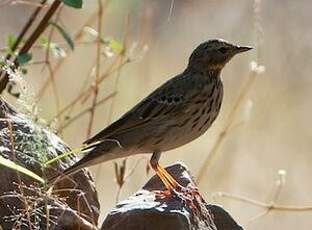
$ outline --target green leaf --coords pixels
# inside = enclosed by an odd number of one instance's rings
[[[45,183],[44,179],[39,176],[31,171],[27,169],[22,166],[19,165],[8,159],[3,158],[5,157],[0,156],[0,164],[4,166],[14,170],[22,173],[42,183]]]
[[[120,42],[115,39],[111,38],[103,38],[101,39],[102,43],[107,45],[111,48],[113,52],[118,54],[123,50],[123,46]]]
[[[121,43],[114,39],[110,39],[110,41],[109,45],[112,50],[116,53],[120,53],[122,51],[123,47]]]
[[[110,48],[113,53],[117,53],[118,55],[123,49],[123,44],[115,39],[110,37],[101,37],[100,39],[102,43]],[[94,29],[90,27],[86,27],[85,26],[84,31],[89,34],[93,37],[97,39],[98,35],[98,32]]]
[[[39,42],[40,40],[40,44],[44,46],[46,49],[47,47],[49,42],[49,38],[45,36],[41,36]]]
[[[21,68],[21,73],[25,75],[28,73],[28,70],[24,68]]]
[[[29,53],[22,53],[18,55],[16,59],[16,61],[17,61],[19,65],[24,65],[28,63],[32,58],[32,55]]]
[[[12,49],[17,39],[16,38],[13,34],[8,34],[6,43],[7,43],[8,48],[9,46],[10,51],[12,51]]]
[[[49,42],[49,38],[44,36],[40,38],[40,42],[43,47],[48,50],[50,50],[55,58],[63,58],[67,55],[65,50],[57,44],[53,42]]]
[[[55,43],[51,43],[50,48],[52,52],[54,57],[57,58],[65,58],[67,55],[65,50],[56,44]]]
[[[83,2],[83,0],[62,0],[63,3],[68,6],[79,9],[82,8]]]
[[[74,43],[70,36],[64,28],[57,24],[53,22],[50,22],[49,24],[55,27],[60,33],[63,37],[64,39],[67,43],[71,49],[72,50],[74,50]]]

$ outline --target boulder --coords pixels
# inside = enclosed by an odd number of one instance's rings
[[[1,176],[0,185],[0,226],[4,229],[42,229],[49,224],[50,228],[59,227],[58,229],[78,229],[74,226],[84,226],[84,229],[93,229],[89,226],[97,225],[99,214],[99,202],[93,179],[87,170],[82,170],[71,177],[60,181],[53,188],[53,190],[46,187],[28,176],[6,167],[0,164],[0,172]],[[0,97],[0,152],[1,156],[14,162],[30,170],[44,178],[49,178],[58,174],[70,165],[77,161],[77,156],[72,155],[54,164],[50,167],[46,168],[42,166],[45,161],[70,150],[70,149],[60,138],[47,128],[42,126],[29,117],[18,112]]]
[[[155,175],[143,186],[142,190],[138,191],[132,196],[116,205],[107,216],[102,226],[102,230],[160,230],[164,229],[177,230],[242,230],[243,228],[237,224],[227,211],[218,205],[208,204],[198,196],[193,197],[197,208],[192,208],[187,203],[182,201],[179,197],[173,196],[160,199],[155,196],[155,191],[163,191],[165,188],[159,177]],[[177,163],[165,169],[182,185],[189,188],[194,188],[195,184],[190,172],[185,165],[181,163]]]

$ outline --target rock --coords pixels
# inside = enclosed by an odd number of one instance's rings
[[[46,217],[48,216],[50,227],[55,227],[56,222],[59,229],[74,229],[79,225],[84,226],[84,229],[92,229],[85,226],[97,225],[99,214],[99,203],[93,180],[87,170],[83,170],[75,174],[69,179],[62,180],[54,186],[53,191],[48,191],[42,185],[25,175],[0,165],[1,180],[0,181],[0,226],[4,229],[45,229],[41,227],[47,223]],[[26,116],[17,112],[7,103],[0,96],[0,155],[11,160],[44,178],[49,178],[56,175],[72,164],[77,161],[77,157],[73,155],[54,164],[48,168],[43,168],[41,163],[71,149],[57,136],[47,129],[39,125]]]
[[[204,230],[243,230],[224,209],[219,206],[208,204],[196,196],[197,210],[190,208],[190,206],[183,202],[177,197],[173,197],[162,199],[155,199],[155,190],[161,191],[165,189],[165,187],[157,176],[153,176],[144,186],[142,189],[126,200],[121,202],[109,213],[102,226],[101,230],[115,230],[119,229],[128,230],[159,230],[163,229],[178,230],[195,230],[199,229]],[[194,187],[195,185],[190,173],[184,165],[180,163],[178,163],[166,168],[166,169],[181,185],[189,187]]]
[[[213,215],[213,220],[218,230],[242,230],[244,229],[235,222],[235,221],[226,210],[224,210],[221,206],[209,204],[208,206],[207,204],[207,209],[210,210]]]

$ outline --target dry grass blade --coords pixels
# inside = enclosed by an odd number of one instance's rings
[[[87,138],[89,138],[91,134],[94,120],[94,116],[96,107],[97,100],[99,87],[99,83],[101,67],[102,43],[102,31],[103,11],[103,7],[102,0],[98,0],[98,10],[99,8],[98,15],[98,23],[97,28],[98,32],[97,41],[96,58],[95,75],[95,79],[93,87],[93,91],[94,97],[93,95],[92,105],[90,109],[90,117],[87,130]]]
[[[86,109],[71,117],[67,120],[58,128],[58,132],[61,132],[70,125],[72,124],[78,119],[88,113],[89,113],[92,107],[91,107],[87,109]],[[98,106],[106,102],[110,99],[114,98],[117,94],[117,92],[114,92],[112,93],[106,97],[98,101],[95,106]]]
[[[27,169],[20,165],[19,165],[12,161],[8,159],[6,159],[1,156],[0,157],[0,164],[4,166],[19,172],[32,178],[40,182],[41,183],[45,183],[44,179],[39,176],[31,171]]]

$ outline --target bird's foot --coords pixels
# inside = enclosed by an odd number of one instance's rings
[[[153,169],[155,170],[160,179],[163,183],[165,185],[166,189],[162,191],[157,191],[155,195],[155,199],[157,200],[168,199],[172,199],[172,198],[180,200],[181,202],[192,209],[193,213],[197,213],[200,212],[201,208],[201,204],[204,204],[205,202],[201,195],[199,193],[197,187],[191,186],[190,185],[186,187],[181,185],[181,184],[174,179],[168,172],[157,163],[158,164],[152,164]]]
[[[180,200],[180,201],[188,207],[192,209],[193,212],[199,214],[201,209],[201,205],[199,204],[205,203],[205,201],[198,191],[198,189],[197,188],[192,186],[184,187],[180,185],[178,185],[174,187],[174,188],[161,191],[155,191],[155,199],[157,200],[161,200],[171,198]]]

